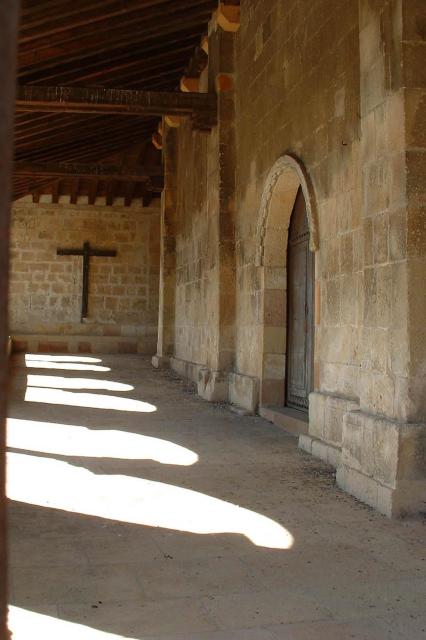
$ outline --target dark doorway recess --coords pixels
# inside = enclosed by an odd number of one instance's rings
[[[305,201],[301,187],[299,188],[290,220],[288,248],[287,275],[288,279],[287,294],[287,348],[286,371],[286,394],[285,405],[307,412],[309,405],[309,394],[312,389],[314,334],[313,318],[314,296],[314,256],[309,247],[310,234]]]

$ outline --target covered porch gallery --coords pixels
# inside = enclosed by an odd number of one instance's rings
[[[416,0],[41,0],[8,1],[0,8],[0,640],[34,637],[94,640],[206,640],[338,638],[410,640],[424,637],[426,460],[426,305],[425,150],[426,80],[424,72],[426,5]]]

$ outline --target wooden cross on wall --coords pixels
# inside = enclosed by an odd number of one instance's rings
[[[83,277],[82,298],[81,317],[81,321],[88,316],[89,280],[89,275],[90,257],[116,257],[118,251],[114,250],[99,250],[91,248],[89,242],[84,242],[82,249],[57,249],[57,255],[83,256]]]

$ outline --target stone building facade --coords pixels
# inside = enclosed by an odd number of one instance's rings
[[[113,352],[151,354],[155,349],[157,336],[159,273],[159,234],[160,212],[158,206],[143,208],[136,200],[131,207],[122,206],[117,202],[111,207],[100,202],[94,205],[64,202],[53,204],[49,202],[33,203],[31,196],[15,203],[12,215],[9,311],[11,333],[16,350],[92,353]],[[57,256],[58,248],[71,248],[82,249],[85,241],[95,249],[111,249],[117,252],[116,257],[90,257],[88,312],[87,318],[81,318],[82,302],[83,259],[79,256]]]
[[[209,132],[195,130],[184,120],[178,128],[164,124],[165,188],[162,201],[159,336],[154,366],[170,366],[196,383],[200,395],[207,400],[229,401],[239,410],[292,420],[302,448],[336,466],[338,485],[387,515],[403,516],[425,510],[426,494],[426,323],[426,245],[425,241],[426,151],[426,4],[420,0],[314,0],[241,1],[240,8],[219,8],[209,26],[209,64],[199,81],[200,89],[218,93],[218,124]],[[302,193],[309,227],[309,244],[314,262],[312,289],[312,354],[305,381],[309,388],[309,423],[297,420],[288,404],[289,349],[296,349],[289,341],[289,287],[294,286],[288,272],[288,232],[297,193]]]

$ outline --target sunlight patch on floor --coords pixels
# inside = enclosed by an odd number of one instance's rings
[[[85,378],[63,377],[59,376],[37,375],[31,374],[27,376],[27,386],[32,387],[41,387],[67,389],[86,389],[114,391],[130,391],[134,390],[134,386],[108,380],[104,380]]]
[[[78,407],[94,408],[99,409],[134,412],[151,413],[157,411],[157,407],[150,403],[138,400],[101,394],[85,393],[76,393],[59,389],[46,388],[28,387],[25,394],[25,401],[33,402]]]
[[[41,360],[30,360],[25,363],[27,368],[45,369],[60,370],[83,371],[108,372],[112,370],[108,367],[92,364],[84,364],[77,362],[53,362]]]
[[[87,626],[70,622],[46,615],[30,611],[14,606],[9,606],[9,627],[13,634],[13,640],[28,640],[31,638],[41,640],[129,640],[129,636],[124,636],[108,633],[91,628]]]
[[[9,418],[7,424],[7,443],[10,448],[67,456],[75,456],[93,458],[109,458],[133,460],[140,460],[149,459],[164,464],[188,466],[198,463],[198,454],[184,447],[162,439],[118,430],[92,430],[83,426],[62,424]]]
[[[19,502],[118,521],[153,527],[158,527],[199,534],[231,533],[245,535],[254,545],[275,549],[289,549],[295,541],[289,531],[271,519],[252,511],[202,493],[169,484],[121,475],[97,475],[84,468],[53,459],[9,452],[7,493],[9,498]]]
[[[99,363],[103,361],[101,359],[87,356],[59,355],[32,354],[26,353],[25,358],[26,363],[33,361],[56,362],[69,362],[92,363]]]

